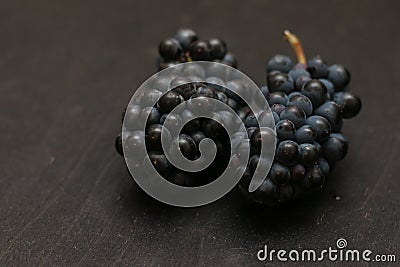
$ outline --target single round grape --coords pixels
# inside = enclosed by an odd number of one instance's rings
[[[159,110],[161,114],[167,113],[171,111],[182,102],[184,101],[183,97],[179,94],[176,92],[173,91],[169,91],[163,95],[159,100],[157,105]]]
[[[300,144],[307,143],[312,143],[316,140],[317,134],[315,130],[312,126],[306,124],[306,125],[301,126],[295,133],[295,138],[296,142]]]
[[[301,90],[301,93],[309,98],[312,103],[313,107],[315,108],[319,106],[325,102],[327,95],[327,89],[323,83],[318,80],[314,79],[309,81],[304,84]]]
[[[312,166],[317,162],[319,158],[319,154],[317,148],[313,145],[312,144],[304,143],[305,144],[300,144],[300,163],[305,166]]]
[[[289,100],[287,104],[289,106],[296,106],[302,109],[306,115],[307,117],[311,115],[313,110],[313,107],[311,102],[310,99],[306,96],[299,93],[299,94],[290,95],[289,98]]]
[[[348,92],[339,92],[334,94],[334,98],[333,99],[341,108],[343,112],[343,118],[351,118],[355,116],[360,112],[362,104],[361,103],[361,99],[358,97]]]
[[[315,57],[308,60],[307,65],[307,70],[311,75],[312,78],[323,78],[327,76],[328,74],[328,66],[324,60],[319,56],[315,56]]]
[[[316,141],[320,142],[321,143],[327,140],[328,139],[331,132],[331,127],[328,120],[321,116],[315,115],[310,117],[306,120],[306,124],[308,124],[316,131],[317,135]]]
[[[198,40],[197,34],[191,29],[181,29],[179,30],[178,30],[174,37],[181,45],[184,50],[187,51],[190,47],[192,43]]]
[[[284,119],[284,120],[279,121],[276,125],[276,132],[278,137],[280,141],[287,140],[293,140],[295,135],[296,130],[295,129],[295,125],[289,120]]]
[[[277,104],[281,104],[286,106],[287,102],[288,102],[288,98],[286,94],[282,92],[274,92],[269,94],[269,98],[267,99],[269,104],[270,105]]]
[[[330,102],[325,102],[325,103],[314,110],[314,114],[317,115],[321,116],[327,119],[331,125],[332,129],[334,129],[338,128],[342,118],[342,111],[339,105],[332,101],[328,101]]]
[[[250,114],[245,118],[244,123],[246,128],[251,127],[258,127],[258,123],[257,119],[255,115],[251,113],[252,114]]]
[[[334,84],[336,91],[341,91],[349,84],[350,80],[350,73],[344,66],[340,65],[333,65],[329,67],[328,75],[328,79]]]
[[[282,55],[276,55],[268,61],[266,68],[267,72],[270,72],[276,70],[287,73],[288,72],[292,69],[293,65],[293,64],[290,58],[286,56]]]
[[[272,131],[269,131],[258,128],[258,129],[254,131],[250,139],[250,143],[257,153],[260,153],[261,149],[262,140],[262,136],[268,136],[266,137],[269,141],[270,140],[273,138],[277,138]],[[271,136],[271,135],[273,135],[275,136]]]
[[[343,159],[346,155],[348,151],[348,144],[345,140],[344,138],[340,138],[334,135],[332,136],[333,135],[329,136],[328,140],[322,144],[323,152],[324,157],[330,162],[334,163],[335,162]]]
[[[302,126],[304,123],[306,119],[306,115],[303,110],[300,107],[296,106],[287,106],[280,114],[280,119],[282,120],[286,119],[292,121],[296,128],[296,129]]]
[[[193,60],[198,61],[207,61],[211,59],[211,47],[209,43],[205,41],[195,41],[195,42],[191,44],[190,51],[190,55]]]
[[[197,152],[197,147],[195,141],[188,135],[184,134],[180,134],[179,137],[179,148],[182,154],[188,159],[193,159]]]
[[[294,82],[293,80],[288,74],[284,73],[277,73],[273,75],[267,75],[268,83],[268,87],[270,92],[282,92],[287,94],[293,91],[294,89]]]
[[[279,163],[275,162],[271,167],[269,174],[269,177],[272,178],[270,179],[276,183],[274,184],[284,184],[290,181],[290,169],[287,167]]]
[[[291,166],[295,165],[298,161],[300,157],[300,151],[298,145],[293,141],[289,140],[285,140],[285,141],[280,142],[277,148],[276,153],[276,159],[278,162],[283,164],[287,166]]]
[[[311,77],[309,72],[304,69],[300,68],[296,68],[298,69],[291,69],[293,70],[289,71],[288,75],[293,79],[291,80],[295,81],[300,77],[302,76]]]
[[[159,53],[162,58],[167,61],[177,60],[181,54],[182,53],[182,49],[179,43],[176,39],[170,38],[171,39],[167,39],[160,43],[159,48]]]
[[[226,44],[225,42],[218,38],[211,38],[213,39],[209,39],[208,42],[211,48],[211,55],[213,59],[217,59],[222,60],[226,54],[227,53],[227,49]]]

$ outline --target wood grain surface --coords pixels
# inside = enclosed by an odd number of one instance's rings
[[[321,249],[334,245],[338,237],[346,238],[350,247],[400,255],[400,184],[399,169],[400,147],[400,36],[399,1],[197,1],[68,1],[38,0],[34,1],[1,1],[0,13],[0,266],[97,266],[110,265],[151,266],[243,266],[264,265],[256,259],[256,253],[265,244],[274,249],[310,248]],[[172,35],[178,27],[193,27],[203,39],[218,36],[227,41],[229,50],[237,55],[241,69],[260,85],[265,82],[265,60],[278,52],[294,56],[282,37],[283,30],[289,28],[299,36],[308,55],[320,54],[330,63],[341,63],[349,67],[352,74],[351,90],[362,97],[363,109],[358,117],[345,122],[344,131],[351,141],[349,153],[345,160],[337,165],[323,191],[309,198],[274,209],[261,209],[247,205],[238,192],[233,191],[219,201],[201,208],[183,209],[164,205],[148,197],[130,179],[123,161],[114,150],[114,138],[120,130],[120,115],[135,89],[155,71],[158,41]],[[324,262],[320,265],[330,266],[333,262]],[[279,267],[287,264],[275,262]],[[397,265],[386,263],[378,266]]]

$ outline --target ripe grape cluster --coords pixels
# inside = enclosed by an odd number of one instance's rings
[[[312,58],[305,64],[294,64],[289,57],[282,55],[276,55],[268,61],[266,68],[267,76],[267,85],[260,87],[267,99],[275,119],[277,136],[278,140],[273,164],[268,175],[261,186],[253,193],[249,193],[247,189],[254,167],[259,155],[255,154],[250,160],[248,168],[239,186],[247,197],[256,202],[269,205],[273,205],[284,202],[323,186],[326,177],[332,170],[336,162],[342,160],[348,152],[348,140],[342,132],[343,120],[351,118],[358,114],[361,108],[361,102],[358,97],[349,92],[350,73],[343,65],[329,65],[319,56]],[[253,144],[259,137],[257,130],[253,133],[252,140]]]
[[[224,127],[229,127],[231,119],[229,114],[215,111],[213,117],[225,122],[223,126],[214,119],[204,118],[196,118],[189,109],[178,114],[170,112],[182,102],[190,103],[190,99],[200,99],[204,109],[214,110],[208,99],[215,99],[231,107],[244,123],[247,131],[246,140],[250,141],[250,156],[243,174],[238,186],[248,200],[271,206],[285,202],[322,187],[328,174],[333,170],[336,162],[341,160],[346,156],[348,149],[348,139],[342,134],[343,119],[349,119],[358,114],[361,108],[361,102],[358,97],[349,92],[350,73],[343,65],[329,65],[319,56],[294,64],[288,56],[276,55],[267,62],[266,68],[267,84],[259,88],[262,94],[267,100],[275,122],[276,140],[275,155],[271,169],[259,188],[251,194],[248,190],[252,178],[260,162],[261,142],[264,135],[253,112],[238,94],[233,93],[232,88],[237,92],[247,89],[239,80],[222,80],[217,77],[207,76],[201,67],[194,65],[185,74],[158,86],[164,89],[155,88],[146,96],[151,99],[159,99],[156,105],[147,107],[133,106],[126,116],[134,116],[143,120],[147,118],[145,131],[133,131],[124,143],[129,147],[139,143],[145,144],[151,163],[162,176],[173,183],[184,186],[199,186],[209,183],[221,175],[231,159],[232,141]],[[159,64],[160,69],[184,62],[193,61],[213,61],[236,67],[236,59],[227,52],[226,45],[222,40],[215,38],[201,42],[193,30],[184,29],[178,31],[175,36],[160,43],[159,50],[160,55]],[[181,131],[179,137],[179,147],[182,154],[189,160],[195,160],[200,157],[199,144],[204,138],[211,138],[217,146],[217,155],[212,164],[205,169],[196,173],[180,170],[170,163],[166,157],[161,144],[161,133],[167,116],[179,125],[183,119],[190,120]],[[119,154],[123,155],[121,134],[116,137],[115,146]],[[238,152],[234,157],[240,157],[240,143]],[[165,88],[176,88],[165,93]],[[135,121],[125,117],[125,121]]]
[[[210,61],[219,62],[235,68],[237,67],[237,62],[235,56],[228,52],[226,44],[224,41],[218,38],[213,38],[206,40],[200,40],[195,32],[191,29],[179,29],[173,37],[166,39],[159,44],[159,58],[157,63],[159,70],[181,63],[192,61]]]

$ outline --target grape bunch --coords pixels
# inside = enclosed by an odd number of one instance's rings
[[[358,114],[361,108],[361,100],[349,91],[350,73],[343,65],[328,65],[319,55],[306,61],[301,45],[296,36],[286,30],[285,37],[293,47],[299,61],[295,65],[289,57],[282,55],[276,55],[268,61],[266,67],[267,85],[260,87],[267,99],[274,116],[276,125],[276,132],[278,140],[273,164],[268,175],[261,186],[253,193],[248,193],[247,188],[259,156],[255,154],[250,160],[247,170],[239,186],[247,198],[258,203],[269,205],[273,205],[285,202],[312,191],[323,186],[327,175],[333,170],[335,163],[343,159],[348,151],[348,140],[342,132],[343,120],[351,118]],[[251,137],[252,143],[256,143],[259,136],[256,130]]]
[[[212,38],[208,40],[200,40],[195,32],[191,29],[179,29],[173,37],[166,39],[159,44],[159,57],[157,63],[159,70],[181,63],[193,61],[208,61],[219,62],[235,68],[237,67],[237,62],[235,56],[228,52],[226,43],[222,40],[218,38]]]
[[[261,143],[266,134],[259,126],[259,117],[254,114],[250,106],[239,96],[248,91],[248,87],[239,80],[233,79],[222,79],[216,75],[211,75],[199,66],[189,64],[180,75],[171,80],[162,80],[147,93],[146,99],[159,99],[154,106],[132,106],[123,116],[127,122],[136,122],[129,115],[145,122],[145,130],[135,130],[133,125],[130,135],[124,142],[126,146],[134,147],[138,144],[145,144],[150,161],[159,174],[172,183],[188,187],[205,185],[218,178],[225,170],[230,160],[241,158],[241,145],[250,142],[250,155],[245,166],[236,166],[244,173],[238,185],[240,190],[248,200],[271,206],[289,201],[322,187],[328,174],[332,171],[336,162],[341,160],[346,156],[348,149],[348,139],[342,134],[343,119],[349,119],[358,114],[361,108],[361,102],[358,97],[349,92],[350,73],[343,65],[328,65],[321,57],[317,56],[307,61],[299,41],[292,33],[285,32],[286,38],[295,50],[298,63],[294,64],[288,56],[277,55],[268,61],[266,68],[267,84],[259,89],[263,97],[268,101],[270,118],[275,122],[276,142],[275,156],[270,171],[256,191],[248,192],[251,181],[257,170],[262,167]],[[187,29],[177,31],[175,36],[162,42],[159,47],[160,57],[159,68],[163,69],[182,62],[199,61],[213,61],[236,67],[236,61],[232,55],[227,52],[225,43],[218,39],[199,41],[194,31]],[[188,172],[179,169],[169,162],[161,144],[161,135],[167,116],[178,125],[184,119],[189,121],[180,132],[178,143],[181,152],[188,160],[195,160],[200,157],[199,144],[205,138],[211,138],[217,146],[217,154],[211,165],[199,172]],[[210,103],[210,99],[218,100],[232,108],[244,125],[247,132],[245,138],[239,134],[231,141],[225,127],[238,127],[233,125],[231,115],[217,110]],[[195,118],[189,109],[178,114],[170,112],[182,102],[189,106],[192,99],[202,99],[201,108],[213,111],[213,118]],[[121,133],[115,140],[116,151],[123,156]],[[236,154],[231,158],[232,148]],[[175,89],[166,92],[167,88]],[[225,122],[220,124],[217,120]]]

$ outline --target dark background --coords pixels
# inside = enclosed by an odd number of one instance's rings
[[[377,253],[395,253],[399,257],[400,182],[398,173],[400,152],[399,93],[400,75],[399,1],[183,1],[68,1],[39,0],[35,1],[2,1],[0,12],[0,265],[257,265],[256,253],[265,243],[272,249],[312,248],[321,249],[335,245],[337,237],[346,238],[350,248],[369,249]],[[260,84],[264,83],[266,59],[279,52],[293,56],[290,46],[283,41],[282,32],[287,28],[299,35],[308,56],[320,54],[330,63],[342,63],[352,71],[351,90],[362,97],[363,109],[358,117],[345,122],[344,131],[351,141],[349,154],[329,178],[326,189],[310,198],[275,209],[257,209],[244,203],[235,190],[219,201],[201,208],[183,209],[163,205],[144,194],[129,177],[122,159],[115,153],[113,141],[121,126],[120,115],[136,88],[154,72],[158,42],[174,33],[178,27],[193,27],[203,39],[218,36],[223,38],[239,59],[240,69]]]

